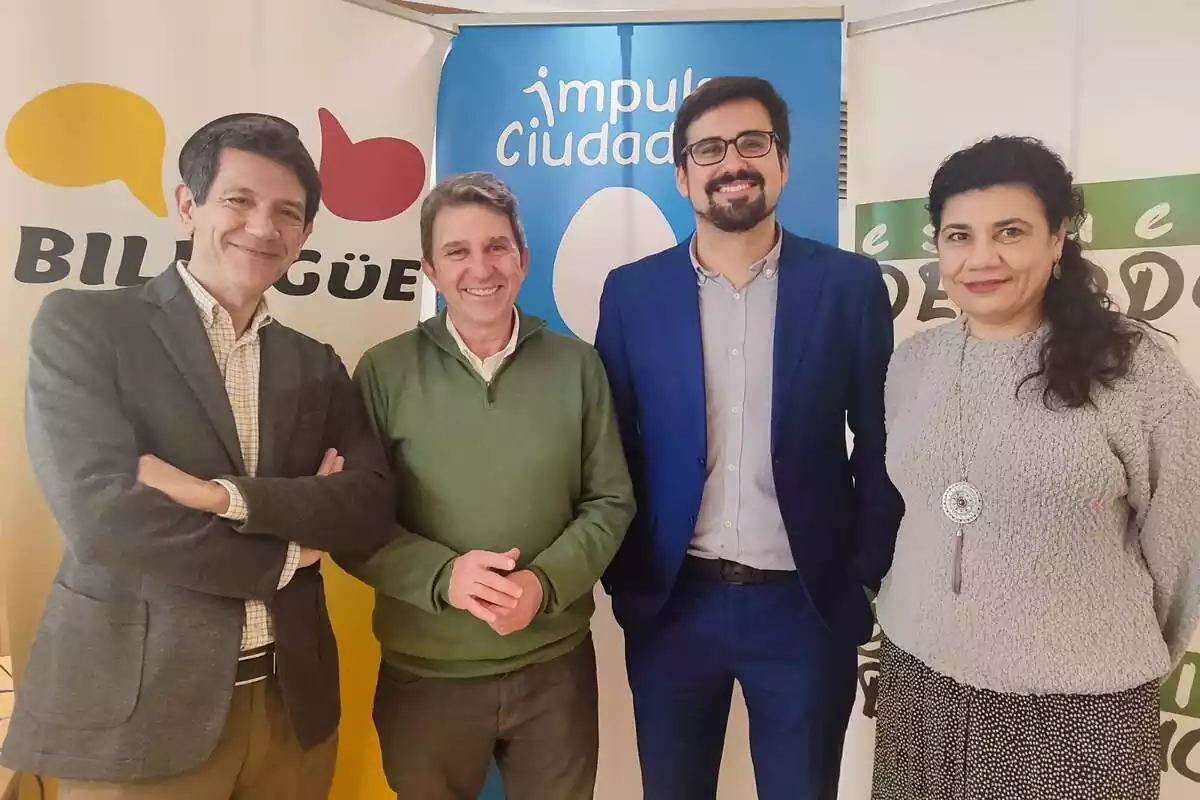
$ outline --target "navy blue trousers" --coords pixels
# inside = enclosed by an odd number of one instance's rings
[[[842,746],[856,691],[856,649],[850,637],[832,635],[809,602],[799,580],[767,584],[734,586],[692,573],[686,565],[672,596],[654,624],[626,636],[627,671],[634,701],[638,746],[645,800],[709,800],[715,797],[734,680],[740,684],[748,710],[751,753],[758,800],[835,800]]]

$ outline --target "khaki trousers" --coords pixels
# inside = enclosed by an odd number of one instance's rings
[[[301,748],[282,702],[277,680],[273,677],[256,683],[235,688],[225,729],[213,754],[205,763],[185,773],[160,780],[126,784],[84,781],[60,781],[59,800],[326,800],[331,786],[337,750],[336,733],[326,742],[307,752]]]
[[[499,766],[508,800],[593,800],[598,758],[598,720],[595,652],[590,637],[572,651],[549,662],[532,665],[507,674],[487,677],[448,679],[416,677],[383,663],[373,710],[387,779],[398,800],[477,800],[484,786],[489,765],[494,758]]]

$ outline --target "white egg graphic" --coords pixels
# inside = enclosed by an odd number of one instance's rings
[[[582,204],[569,223],[558,248],[554,262],[553,283],[554,298],[560,315],[573,334],[589,343],[593,341],[598,320],[598,304],[606,277],[612,269],[676,245],[677,239],[662,211],[644,192],[628,187],[607,187],[593,194]]]

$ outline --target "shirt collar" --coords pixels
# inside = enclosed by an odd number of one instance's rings
[[[448,309],[446,315],[446,328],[465,357],[475,360],[483,361],[469,349],[453,322]],[[506,358],[514,352],[517,346],[519,331],[519,316],[515,305],[513,311],[513,330],[508,342],[502,350],[490,358]]]
[[[753,263],[749,269],[752,278],[762,274],[765,279],[772,279],[777,275],[782,247],[782,227],[776,224],[776,231],[775,242],[771,250],[761,259]],[[693,267],[697,274],[699,284],[703,285],[706,281],[718,279],[721,275],[702,266],[698,258],[696,237],[693,235],[689,248],[689,254]]]
[[[212,325],[219,312],[228,313],[220,306],[218,302],[203,286],[188,269],[188,262],[181,260],[176,263],[176,268],[199,310],[204,324],[206,328]],[[260,301],[246,332],[251,333],[257,333],[259,329],[273,320],[264,296]]]

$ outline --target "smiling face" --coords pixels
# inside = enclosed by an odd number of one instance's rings
[[[941,277],[947,294],[963,311],[971,322],[999,329],[1031,330],[1041,320],[1044,295],[1054,265],[1061,257],[1066,228],[1050,229],[1042,203],[1030,189],[1023,185],[1006,185],[965,192],[951,197],[945,203],[937,244]]]
[[[423,262],[423,270],[446,301],[447,311],[458,329],[479,334],[501,335],[510,329],[514,305],[528,266],[528,251],[520,251],[509,216],[499,210],[481,203],[465,203],[440,207],[432,224],[431,247],[432,262]]]
[[[176,189],[178,210],[186,232],[194,238],[190,269],[208,286],[250,297],[262,294],[284,275],[296,258],[312,230],[305,222],[306,191],[291,168],[272,159],[242,150],[228,148],[221,150],[218,170],[203,201],[199,203],[185,184]]]
[[[743,137],[742,146],[745,155],[730,143],[723,159],[714,164],[698,165],[690,152],[684,165],[677,168],[677,187],[681,195],[689,199],[698,217],[720,230],[733,232],[751,230],[773,214],[788,177],[787,158],[780,156],[777,146],[772,146],[762,155],[753,157],[762,150],[757,137]],[[701,151],[717,139],[731,140],[750,132],[774,133],[768,109],[754,99],[739,99],[712,108],[695,119],[684,133],[688,146]]]

